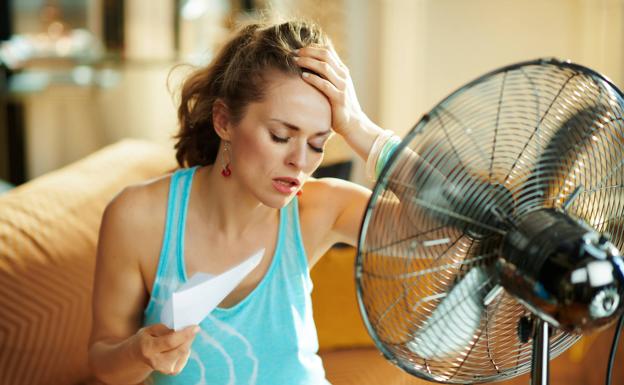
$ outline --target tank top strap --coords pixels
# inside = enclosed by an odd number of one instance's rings
[[[286,208],[287,213],[285,217],[286,222],[284,238],[284,243],[286,246],[284,249],[289,255],[287,259],[293,262],[290,266],[291,271],[294,269],[302,273],[305,278],[307,289],[312,290],[312,283],[309,274],[309,267],[307,255],[304,246],[300,222],[298,198],[295,196],[291,201]]]
[[[170,177],[169,195],[167,201],[167,211],[162,245],[157,270],[152,289],[151,297],[146,309],[147,314],[153,306],[153,302],[161,300],[170,296],[172,292],[176,290],[180,283],[181,277],[180,273],[182,268],[178,256],[181,250],[183,239],[183,232],[186,219],[186,209],[189,200],[191,187],[192,177],[197,167],[176,170]]]

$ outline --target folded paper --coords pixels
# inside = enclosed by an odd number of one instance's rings
[[[259,263],[263,256],[265,249],[261,249],[249,257],[245,261],[223,273],[218,275],[198,272],[175,291],[170,299],[166,302],[161,314],[161,322],[170,328],[177,331],[191,325],[197,325],[217,307],[227,295],[231,293],[238,285]]]

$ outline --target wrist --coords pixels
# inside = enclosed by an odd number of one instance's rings
[[[378,179],[384,167],[389,160],[392,155],[401,141],[401,140],[398,136],[393,134],[385,143],[377,159],[375,166],[375,173],[374,180]]]
[[[349,123],[338,133],[347,140],[359,138],[363,135],[374,134],[383,130],[373,123],[366,115],[362,114],[362,116],[351,119]]]
[[[366,158],[366,174],[370,180],[376,180],[380,174],[384,166],[400,142],[400,138],[390,130],[382,130],[376,137],[373,142],[372,146]]]
[[[339,133],[347,143],[363,160],[367,160],[368,156],[372,149],[374,143],[378,136],[385,131],[374,123],[364,115],[364,116],[355,119],[344,129]]]
[[[131,361],[129,362],[134,362],[141,366],[143,370],[151,371],[154,370],[143,353],[140,334],[138,333],[133,335],[125,341],[126,347],[126,357]]]
[[[141,383],[153,372],[153,368],[145,363],[140,357],[140,350],[138,347],[136,335],[124,339],[119,338],[110,340],[100,341],[93,344],[89,352],[89,365],[95,377],[102,382],[107,383]]]

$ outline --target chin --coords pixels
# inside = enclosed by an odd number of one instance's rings
[[[257,191],[256,197],[265,206],[277,209],[280,209],[288,205],[295,196],[295,193],[287,195],[282,194],[272,191],[272,187],[269,191]]]
[[[274,189],[272,185],[269,185],[264,188],[257,188],[261,186],[257,185],[253,187],[253,194],[256,198],[261,203],[266,206],[271,208],[280,209],[288,205],[291,201],[296,195],[296,191],[290,194],[283,194],[278,192]]]
[[[280,197],[266,197],[266,199],[261,199],[260,201],[266,206],[277,209],[280,209],[284,207],[290,203],[294,196],[294,193],[293,195]]]

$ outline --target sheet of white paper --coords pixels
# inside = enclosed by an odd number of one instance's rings
[[[235,289],[238,285],[260,262],[266,249],[262,249],[248,257],[245,261],[225,272],[216,276],[211,274],[203,273],[196,273],[183,285],[178,289],[166,303],[162,310],[160,322],[177,331],[189,326],[198,324],[230,293]]]

